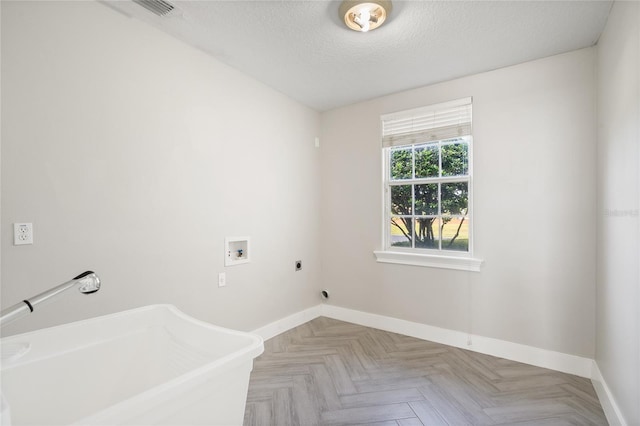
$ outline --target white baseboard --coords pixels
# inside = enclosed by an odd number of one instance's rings
[[[586,358],[515,343],[466,333],[399,319],[358,311],[331,305],[322,305],[322,315],[328,317],[418,338],[520,362],[567,373],[587,378],[591,378],[593,360]]]
[[[307,309],[271,323],[253,331],[266,340],[321,316],[327,317],[435,342],[549,369],[591,379],[608,421],[613,426],[628,426],[595,361],[587,358],[496,339],[475,335],[428,325],[345,308],[332,305],[322,304]]]
[[[273,322],[253,331],[266,340],[318,317],[323,316],[405,335],[417,338],[499,357],[575,375],[581,377],[592,378],[593,360],[581,357],[520,344],[461,332],[433,326],[340,307],[332,305],[318,305]]]
[[[593,359],[538,348],[521,344],[466,333],[399,319],[345,308],[332,305],[322,304],[291,315],[253,331],[266,340],[300,325],[320,316],[324,316],[361,325],[401,334],[507,359],[588,378],[592,377]]]
[[[265,340],[269,339],[314,319],[321,315],[321,309],[322,305],[316,305],[316,306],[309,308],[268,324],[253,331],[254,334],[258,334]]]
[[[628,426],[607,384],[602,375],[596,362],[593,360],[593,367],[591,379],[595,390],[603,409],[608,422],[613,426]]]

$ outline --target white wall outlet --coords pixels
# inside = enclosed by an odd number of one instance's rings
[[[33,228],[32,223],[14,223],[14,245],[22,245],[33,244]]]
[[[226,286],[226,273],[222,272],[218,274],[218,285],[219,287],[223,287]]]

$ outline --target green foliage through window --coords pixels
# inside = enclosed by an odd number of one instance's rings
[[[469,251],[469,137],[454,139],[388,149],[388,189],[390,193],[390,225],[389,246],[443,250]]]

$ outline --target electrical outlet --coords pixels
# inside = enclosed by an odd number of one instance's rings
[[[226,286],[226,273],[222,272],[218,274],[218,285],[219,287],[223,287]]]
[[[33,244],[33,228],[32,223],[14,223],[14,245],[22,245]]]
[[[297,260],[296,262],[295,260],[295,271],[299,271],[302,270],[302,262],[301,260]]]

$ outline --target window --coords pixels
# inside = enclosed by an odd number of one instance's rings
[[[383,133],[382,138],[384,165],[384,251],[376,253],[380,262],[385,253],[408,253],[422,255],[451,256],[471,258],[472,246],[471,184],[472,174],[471,97],[423,108],[382,116]]]
[[[389,200],[388,207],[389,221],[388,246],[418,249],[446,250],[469,252],[469,167],[468,162],[470,137],[464,137],[388,149],[386,153],[389,170],[385,190]]]

